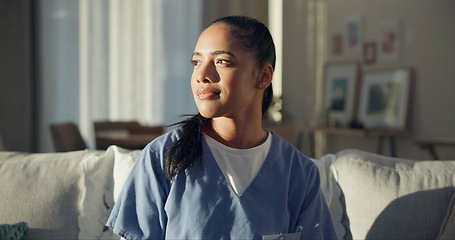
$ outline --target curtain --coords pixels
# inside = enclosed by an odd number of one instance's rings
[[[197,111],[193,102],[190,86],[190,80],[192,68],[190,62],[191,54],[201,29],[202,0],[138,0],[134,1],[106,0],[93,1],[89,0],[42,0],[39,4],[39,68],[40,72],[39,105],[39,151],[44,152],[53,151],[48,126],[52,122],[72,121],[77,123],[89,147],[94,148],[93,122],[97,120],[108,120],[117,121],[136,120],[146,125],[162,124],[166,125],[178,121],[183,114],[192,114]]]
[[[36,124],[38,137],[37,148],[39,152],[47,152],[53,150],[50,135],[49,124],[54,122],[73,121],[78,122],[79,116],[79,67],[78,59],[79,51],[78,24],[79,14],[78,1],[66,0],[41,0],[37,5],[37,16],[38,20],[37,33],[37,59],[36,63],[37,75],[37,93],[36,106],[38,123]]]

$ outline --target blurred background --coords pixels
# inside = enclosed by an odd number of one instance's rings
[[[89,148],[95,148],[93,122],[98,121],[137,121],[146,126],[167,125],[182,120],[182,115],[197,113],[189,86],[192,68],[190,62],[191,54],[200,32],[214,19],[228,15],[246,15],[259,19],[270,28],[277,47],[278,61],[274,78],[275,104],[265,120],[273,126],[290,127],[282,134],[306,154],[316,157],[348,148],[355,148],[376,152],[383,139],[361,133],[349,134],[328,131],[317,132],[312,149],[298,141],[295,133],[318,126],[328,126],[324,104],[326,65],[335,62],[356,62],[360,70],[408,67],[413,69],[409,107],[405,129],[408,134],[393,136],[398,157],[417,159],[431,159],[429,153],[415,142],[424,139],[455,139],[455,13],[455,1],[451,0],[250,0],[59,0],[0,0],[0,150],[32,152],[50,152],[55,151],[49,127],[51,123],[75,122]],[[398,27],[395,54],[391,59],[381,55],[381,30],[385,23],[394,22]],[[441,159],[455,159],[455,149],[449,145],[437,150]],[[374,46],[366,56],[365,45]],[[355,33],[349,27],[353,21],[356,25]],[[350,46],[354,34],[355,42]]]

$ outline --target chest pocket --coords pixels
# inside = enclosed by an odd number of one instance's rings
[[[302,232],[299,232],[295,233],[281,234],[271,235],[267,235],[262,237],[263,240],[296,240],[300,239],[301,233]]]

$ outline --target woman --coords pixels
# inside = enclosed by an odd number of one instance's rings
[[[319,187],[319,177],[317,167],[306,157],[277,135],[264,130],[261,123],[262,115],[270,105],[272,96],[271,82],[275,63],[275,49],[272,38],[266,26],[250,17],[232,16],[216,20],[202,32],[197,42],[191,61],[194,67],[191,82],[191,86],[199,113],[180,123],[180,126],[150,143],[143,151],[136,163],[113,209],[107,225],[125,239],[262,239],[273,239],[279,237],[315,239],[336,239],[328,209]]]

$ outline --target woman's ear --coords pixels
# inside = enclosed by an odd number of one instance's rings
[[[258,80],[257,86],[264,89],[268,87],[272,80],[273,76],[274,69],[273,68],[271,65],[272,64],[266,64],[261,70],[260,75],[259,82]]]

